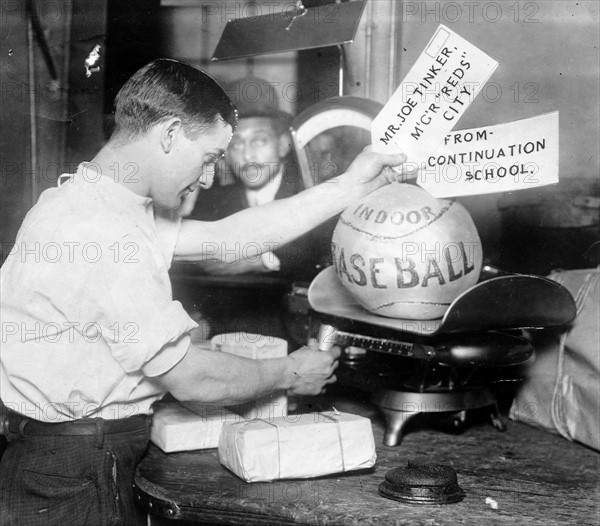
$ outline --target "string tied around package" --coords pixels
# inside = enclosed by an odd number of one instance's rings
[[[315,415],[321,416],[331,422],[335,423],[338,441],[337,439],[340,450],[340,458],[342,466],[342,472],[346,472],[346,466],[343,447],[340,423],[338,419],[323,412],[315,413]],[[264,419],[258,418],[244,424],[244,426],[250,424],[250,422],[263,422],[275,429],[277,442],[277,478],[281,479],[281,443],[278,424]],[[334,414],[339,414],[334,407]]]

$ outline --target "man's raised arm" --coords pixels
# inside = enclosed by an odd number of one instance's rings
[[[399,166],[407,160],[405,154],[379,154],[365,149],[352,163],[344,174],[285,199],[277,200],[262,206],[246,209],[219,221],[207,222],[184,220],[175,251],[175,259],[181,261],[205,261],[209,259],[231,261],[232,255],[237,259],[248,258],[276,248],[295,239],[343,210],[352,203],[382,186],[391,182],[393,178],[390,171],[383,169],[389,166]]]

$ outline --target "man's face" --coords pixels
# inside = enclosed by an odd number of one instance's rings
[[[289,150],[289,142],[285,134],[280,136],[275,130],[272,119],[264,117],[252,117],[240,119],[226,154],[227,163],[234,172],[247,188],[256,189],[261,188],[275,177],[279,170],[282,159],[286,156]]]
[[[170,157],[168,173],[162,174],[153,187],[152,196],[157,205],[166,208],[176,208],[180,206],[185,196],[191,193],[199,187],[206,189],[212,185],[214,177],[214,165],[226,150],[231,137],[232,127],[223,120],[219,120],[194,140],[189,140],[182,132],[178,137]]]

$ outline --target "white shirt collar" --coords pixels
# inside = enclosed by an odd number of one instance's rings
[[[249,206],[252,207],[262,205],[273,201],[281,185],[283,169],[281,167],[277,174],[262,187],[256,190],[246,188],[246,195]]]
[[[146,208],[153,203],[152,198],[139,195],[122,185],[117,183],[114,178],[101,174],[93,163],[83,161],[78,165],[76,173],[72,174],[63,174],[58,177],[57,186],[62,186],[67,183],[83,183],[96,184],[111,191],[119,196],[126,201],[132,201],[136,204]]]

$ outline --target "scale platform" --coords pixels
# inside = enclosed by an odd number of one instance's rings
[[[577,316],[573,298],[563,286],[544,277],[516,274],[505,274],[490,267],[483,268],[481,281],[463,293],[453,301],[443,317],[435,320],[413,320],[382,317],[368,312],[350,295],[338,280],[334,267],[327,267],[313,281],[307,291],[311,314],[320,324],[318,339],[319,349],[326,350],[337,344],[345,349],[338,372],[338,380],[371,392],[371,400],[386,415],[387,427],[383,443],[394,446],[400,443],[405,424],[418,414],[449,412],[456,413],[457,423],[465,422],[466,410],[492,406],[492,423],[501,431],[504,427],[489,382],[497,381],[497,374],[481,374],[490,371],[496,373],[525,362],[533,356],[534,350],[527,329],[543,329],[568,325]]]
[[[431,320],[414,320],[391,318],[375,315],[366,310],[347,292],[338,279],[334,267],[330,266],[319,273],[309,287],[308,298],[311,309],[318,313],[361,324],[419,336],[432,336],[509,329],[537,329],[562,326],[571,322],[576,316],[575,303],[570,293],[560,284],[543,277],[518,274],[503,274],[490,267],[484,268],[481,280],[454,300],[442,318]]]

